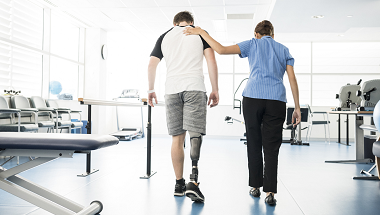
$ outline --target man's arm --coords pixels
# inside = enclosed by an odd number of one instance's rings
[[[148,76],[149,90],[154,90],[154,85],[155,81],[156,71],[158,65],[160,61],[160,59],[156,57],[152,56],[151,55],[148,67]],[[153,93],[148,93],[148,104],[153,107],[154,107],[153,103],[153,99],[154,99],[156,104],[157,104],[157,100],[155,92],[151,92]]]
[[[212,88],[212,92],[210,94],[208,104],[211,107],[217,106],[219,101],[218,84],[218,70],[215,57],[214,50],[210,48],[208,48],[204,50],[204,55],[206,59],[208,70],[210,80]]]

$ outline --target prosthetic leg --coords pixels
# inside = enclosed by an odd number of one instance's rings
[[[198,161],[200,156],[200,152],[202,141],[202,136],[200,133],[194,132],[189,131],[190,137],[190,145],[191,143],[190,155],[192,162],[192,174],[190,174],[190,181],[193,182],[198,183]]]
[[[192,162],[192,174],[190,174],[190,182],[186,185],[186,189],[185,194],[188,197],[193,201],[198,202],[204,202],[205,199],[203,195],[199,189],[198,174],[198,162],[200,155],[200,150],[202,142],[202,136],[200,133],[194,132],[189,131],[190,137],[190,145],[191,143],[190,155]]]

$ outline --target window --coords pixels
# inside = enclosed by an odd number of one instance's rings
[[[42,54],[35,51],[36,50],[42,50],[43,18],[43,9],[35,5],[29,1],[17,0],[0,1],[0,90],[10,90],[21,91],[22,95],[28,96],[35,95],[41,95],[42,83]]]
[[[60,57],[50,57],[50,71],[49,94],[49,98],[54,99],[72,100],[78,98],[79,72],[83,66],[79,64],[79,56],[80,34],[80,28],[70,23],[66,17],[56,12],[52,11],[51,16],[51,53]]]

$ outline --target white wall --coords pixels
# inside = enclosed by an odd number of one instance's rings
[[[140,38],[126,33],[114,32],[110,32],[106,33],[99,29],[88,29],[86,36],[86,57],[85,88],[84,97],[112,100],[120,95],[123,89],[139,89],[142,99],[147,97],[146,91],[148,87],[147,76],[147,69],[150,53],[154,46],[156,40],[147,40],[143,42],[144,38]],[[228,124],[224,121],[225,116],[230,116],[240,120],[244,120],[236,108],[234,111],[230,105],[220,105],[216,107],[208,110],[207,119],[207,135],[216,136],[242,136],[245,130],[244,125],[238,123]],[[93,107],[93,133],[112,133],[117,131],[115,107]],[[141,116],[139,108],[131,107],[119,108],[119,118],[121,127],[141,127]],[[153,134],[167,135],[165,112],[164,107],[154,107],[152,114],[152,118]],[[337,139],[337,115],[329,115],[331,123],[330,126],[330,137]],[[324,138],[324,125],[313,126],[312,138]],[[106,62],[100,58],[100,51],[101,45],[107,43],[109,50],[109,57]],[[343,142],[346,136],[346,125],[344,122],[347,116],[341,115],[341,137]],[[312,107],[312,111],[328,111],[335,106],[330,106],[320,106]],[[354,117],[350,115],[350,139],[354,138]],[[158,73],[162,73],[165,66],[162,61]],[[147,120],[147,111],[144,107],[144,124]],[[156,84],[163,84],[161,78],[156,78]],[[290,131],[284,131],[284,137],[290,137]],[[306,129],[302,134],[304,138],[306,134]],[[365,121],[369,124],[369,118]],[[290,101],[292,96],[288,96]],[[304,93],[301,89],[300,94]],[[223,82],[218,84],[222,86]],[[302,127],[306,126],[305,122]]]

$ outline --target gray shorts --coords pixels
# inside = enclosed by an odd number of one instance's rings
[[[175,136],[183,133],[187,131],[197,132],[206,135],[206,123],[207,101],[207,96],[205,92],[199,91],[185,91],[175,94],[166,94],[165,97],[166,117],[168,130],[169,135]]]

